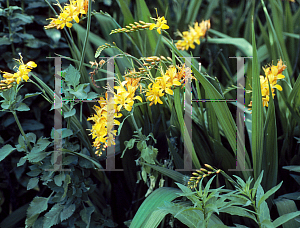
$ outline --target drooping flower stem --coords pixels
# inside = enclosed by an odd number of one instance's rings
[[[130,113],[131,119],[136,130],[141,140],[143,137],[143,135],[140,129],[139,129],[134,117],[133,112],[134,109],[132,109]]]
[[[16,111],[12,110],[14,111],[11,111],[14,117],[20,131],[26,142],[27,146],[30,150],[31,152],[32,148],[28,140],[27,139],[26,135],[23,129],[21,124],[20,123],[16,113]]]

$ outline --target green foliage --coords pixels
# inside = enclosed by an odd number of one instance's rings
[[[266,202],[266,200],[278,190],[282,183],[281,183],[265,193],[261,185],[263,175],[263,171],[253,186],[251,184],[253,180],[250,178],[245,182],[240,178],[235,175],[236,181],[234,180],[221,170],[221,173],[235,186],[235,190],[223,189],[223,187],[215,189],[211,189],[211,184],[215,177],[210,178],[204,188],[202,178],[199,184],[199,189],[192,190],[184,185],[177,183],[177,184],[181,191],[178,196],[186,197],[189,201],[188,203],[184,197],[181,201],[172,202],[165,200],[164,206],[160,207],[158,206],[156,211],[153,211],[149,219],[152,223],[145,227],[158,227],[159,223],[163,217],[170,213],[176,218],[188,227],[228,227],[216,216],[222,213],[239,216],[253,220],[259,227],[278,227],[287,222],[300,215],[300,211],[284,214],[272,222],[270,218],[270,212]],[[146,209],[144,208],[152,207],[152,203],[149,201],[145,201],[134,218],[134,220],[141,219],[139,212]],[[154,215],[161,215],[155,220],[159,221],[152,220]],[[154,191],[150,196],[157,197]],[[164,189],[170,191],[171,194],[172,189]],[[136,227],[131,224],[131,227]]]
[[[299,211],[294,201],[299,199],[299,186],[289,184],[294,180],[300,185],[299,170],[300,109],[299,28],[300,11],[299,2],[281,1],[204,1],[200,0],[116,1],[96,1],[81,18],[78,24],[72,19],[73,26],[62,30],[45,28],[47,18],[54,18],[61,10],[51,2],[7,1],[0,0],[0,23],[3,28],[0,33],[0,63],[1,73],[16,71],[14,58],[21,52],[24,57],[24,62],[35,61],[38,67],[29,74],[30,78],[27,83],[13,86],[0,92],[0,163],[0,214],[1,227],[25,226],[33,227],[116,227],[126,220],[130,227],[166,227],[168,223],[175,227],[183,226],[194,227],[254,227],[298,227]],[[96,156],[92,145],[95,135],[90,136],[91,123],[86,120],[96,111],[91,108],[107,89],[107,62],[96,69],[88,63],[98,64],[97,58],[114,57],[114,78],[124,84],[124,78],[130,75],[141,77],[140,86],[146,90],[169,66],[187,64],[196,80],[192,80],[192,135],[188,134],[184,118],[186,89],[177,87],[173,94],[162,97],[163,104],[150,106],[145,93],[136,94],[144,101],[134,103],[131,113],[121,109],[121,123],[117,129],[114,166],[122,165],[123,173],[112,172],[107,175],[102,168],[106,159],[106,167],[112,164],[111,155]],[[235,104],[237,84],[236,59],[230,57],[245,56],[245,60],[245,156],[242,162],[237,152],[236,109],[240,104]],[[285,78],[278,83],[282,88],[273,98],[270,92],[269,107],[263,107],[260,78],[267,64],[276,64],[279,58],[288,68],[282,72]],[[178,50],[175,45],[181,34],[196,22],[200,22],[204,19],[211,19],[211,28],[195,49]],[[199,169],[205,164],[219,167],[223,170],[233,169],[237,161],[246,169],[241,172],[237,170],[228,175],[223,171],[219,172],[224,176],[207,180],[203,177],[219,171],[197,171],[200,179],[199,187],[193,191],[187,187],[191,170],[181,171],[186,166],[187,150],[194,168]],[[155,23],[156,14],[165,17],[170,28],[159,34],[146,28],[128,33],[111,32],[126,26],[132,27],[140,21]],[[44,60],[58,52],[63,61],[63,71],[54,73],[53,62]],[[61,74],[61,100],[54,96],[54,74]],[[53,129],[53,111],[61,110],[63,129]],[[282,194],[274,201],[279,215],[277,219],[272,209],[274,194]],[[159,61],[147,61],[148,56],[158,56]],[[252,114],[246,110],[251,99]],[[58,137],[61,142],[61,150],[56,145]]]

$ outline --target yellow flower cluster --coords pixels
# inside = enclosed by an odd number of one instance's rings
[[[140,81],[142,77],[125,77],[125,81],[120,82],[118,86],[114,86],[115,91],[114,94],[114,98],[108,101],[101,97],[99,102],[100,106],[94,106],[96,114],[86,120],[95,122],[90,130],[94,140],[94,147],[97,149],[96,154],[100,156],[101,154],[100,149],[104,150],[108,146],[115,144],[114,137],[117,131],[112,129],[114,125],[118,125],[121,123],[113,118],[119,118],[123,115],[119,113],[124,109],[130,112],[134,104],[134,99],[143,102],[141,97],[135,95],[137,89],[140,87],[140,91],[142,93]],[[173,95],[172,86],[181,86],[187,78],[194,78],[191,74],[191,69],[184,66],[178,69],[174,66],[170,66],[165,73],[161,72],[162,77],[157,77],[154,82],[149,85],[146,91],[146,96],[148,101],[151,101],[150,105],[159,103],[162,104],[161,97],[166,93]],[[134,70],[125,75],[139,75]]]
[[[1,79],[0,85],[1,91],[3,87],[4,88],[10,88],[13,86],[9,85],[15,82],[18,84],[23,80],[27,81],[29,78],[28,74],[31,70],[31,69],[36,67],[37,65],[35,62],[31,61],[30,61],[26,64],[24,64],[23,59],[23,58],[20,54],[20,60],[16,59],[20,64],[17,72],[13,74],[8,72],[4,72],[3,77],[6,79],[2,80]]]
[[[124,108],[128,111],[131,111],[133,104],[136,99],[142,102],[142,98],[139,96],[135,96],[135,92],[139,86],[139,82],[141,78],[133,78],[125,77],[125,81],[122,82],[120,86],[116,86],[114,87],[117,91],[117,93],[115,93],[114,98],[115,103],[117,106],[117,111],[121,111],[122,108]]]
[[[282,87],[281,86],[277,84],[277,80],[285,78],[285,76],[281,73],[285,70],[286,66],[287,65],[284,65],[282,60],[280,59],[277,64],[277,66],[272,65],[272,66],[265,68],[263,68],[265,75],[265,77],[261,75],[260,76],[260,81],[262,97],[263,105],[264,106],[268,107],[269,97],[270,92],[269,89],[268,81],[269,81],[272,92],[272,95],[274,99],[275,93],[275,88],[279,90],[280,91],[282,91]],[[252,102],[251,100],[249,106],[252,106]]]
[[[50,25],[44,26],[46,30],[47,29],[53,28],[62,29],[66,26],[70,28],[71,28],[73,24],[72,25],[73,20],[77,23],[79,23],[79,17],[80,13],[82,15],[87,13],[88,7],[88,0],[70,0],[70,4],[65,5],[63,9],[59,2],[55,5],[58,5],[61,11],[57,18],[51,18],[47,20],[51,20]]]
[[[94,106],[96,113],[94,116],[87,119],[89,121],[91,120],[95,122],[91,130],[93,139],[95,139],[94,143],[94,147],[97,149],[96,154],[101,155],[101,151],[99,149],[103,146],[102,150],[108,146],[115,145],[114,136],[116,136],[117,130],[112,130],[114,125],[118,125],[121,123],[113,118],[119,118],[123,115],[119,112],[124,108],[128,111],[131,111],[135,99],[136,99],[142,102],[142,98],[139,96],[135,96],[135,92],[139,85],[140,78],[137,79],[125,77],[125,81],[118,86],[113,87],[117,90],[117,93],[114,93],[114,98],[108,101],[101,97],[99,102],[100,106]]]
[[[94,124],[92,125],[92,129],[90,129],[92,137],[94,140],[93,146],[97,149],[96,154],[101,155],[101,153],[100,149],[103,144],[105,147],[113,145],[115,145],[114,139],[114,135],[115,137],[117,131],[112,129],[114,125],[119,125],[120,123],[119,121],[114,118],[119,118],[123,115],[119,113],[118,114],[116,104],[113,103],[113,99],[111,98],[108,102],[107,97],[107,93],[106,95],[106,99],[105,99],[101,97],[99,103],[100,106],[94,106],[94,110],[97,112],[93,116],[87,119],[89,122],[90,120],[94,121]]]
[[[207,21],[202,21],[199,25],[197,21],[194,25],[194,27],[189,26],[189,31],[185,31],[181,34],[180,35],[182,36],[182,40],[180,40],[174,45],[180,50],[187,50],[190,48],[194,49],[195,47],[195,43],[199,45],[200,43],[200,38],[204,37],[206,33],[207,30],[210,29],[211,25],[210,24],[210,20],[205,20]]]
[[[183,65],[180,71],[177,72],[177,70],[175,66],[170,66],[167,70],[165,74],[162,74],[162,77],[159,77],[155,78],[155,82],[149,84],[148,89],[146,93],[147,100],[151,101],[152,102],[148,105],[151,106],[154,102],[155,106],[158,103],[162,104],[163,103],[160,98],[160,97],[164,96],[164,92],[168,94],[173,95],[173,90],[171,90],[172,85],[173,86],[180,86],[183,82],[185,80],[189,77],[195,79],[191,74],[191,70]]]

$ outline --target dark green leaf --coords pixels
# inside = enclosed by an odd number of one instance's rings
[[[62,172],[59,173],[59,174],[54,177],[54,181],[57,186],[61,186],[63,181],[65,180],[66,175]]]
[[[56,129],[52,128],[51,135],[51,139],[54,139],[54,131],[57,131],[60,135],[61,133],[61,137],[62,139],[70,136],[73,135],[73,131],[70,129],[65,128],[54,130]]]
[[[1,161],[7,157],[10,153],[16,149],[17,148],[12,147],[12,146],[8,144],[4,146],[0,149],[0,161]]]
[[[25,224],[29,227],[31,227],[35,221],[38,217],[39,214],[44,211],[47,210],[48,204],[48,202],[49,198],[39,197],[35,197],[30,204],[28,209],[27,212],[27,216]]]
[[[55,204],[51,209],[50,211],[45,214],[45,217],[44,221],[43,228],[49,228],[53,226],[54,225],[58,224],[60,221],[60,214],[63,208],[63,205],[59,204]]]
[[[76,110],[74,107],[73,109],[67,112],[64,112],[64,118],[67,118],[72,116],[76,114]]]
[[[20,105],[14,110],[19,111],[28,111],[31,109],[24,103],[20,103]]]
[[[26,119],[28,120],[24,120],[21,124],[23,128],[24,131],[31,131],[40,130],[44,129],[44,125],[41,123],[35,120],[31,119],[30,120]]]
[[[80,215],[83,221],[87,224],[86,228],[89,228],[90,225],[91,215],[94,211],[95,209],[93,206],[91,207],[86,208],[86,207],[82,210],[80,211]]]
[[[78,70],[71,65],[65,70],[66,74],[65,75],[65,79],[67,83],[69,86],[73,86],[74,88],[79,84],[80,74]]]
[[[11,43],[10,39],[7,37],[1,37],[0,40],[0,46],[3,45],[10,45]]]
[[[29,179],[29,181],[27,185],[27,190],[33,189],[34,188],[38,185],[39,179],[38,177],[34,177],[34,178]]]
[[[76,209],[76,205],[75,204],[71,204],[71,205],[67,207],[65,205],[65,207],[61,213],[60,215],[61,221],[63,221],[67,219],[73,214]]]
[[[42,92],[37,92],[35,93],[27,93],[24,98],[25,99],[31,97],[36,96],[40,94],[42,94]]]
[[[70,94],[75,95],[77,99],[85,99],[87,98],[87,94],[86,91],[84,91],[85,84],[80,84],[80,85],[76,87],[74,91],[70,91]]]
[[[51,142],[45,138],[41,137],[37,142],[33,148],[32,147],[31,153],[35,153],[40,152],[45,150]]]

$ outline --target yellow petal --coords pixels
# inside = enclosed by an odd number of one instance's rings
[[[282,91],[282,87],[280,85],[276,84],[277,85],[272,86],[278,89],[280,91]]]
[[[285,76],[281,74],[278,74],[277,77],[277,79],[281,79],[285,78]]]
[[[149,30],[153,30],[154,26],[155,28],[156,26],[157,25],[152,23],[149,28]]]
[[[26,64],[29,68],[33,68],[37,67],[37,64],[35,62],[31,61]]]
[[[173,91],[171,89],[167,88],[165,89],[166,93],[167,93],[171,95],[173,95]]]
[[[141,97],[139,96],[137,96],[133,99],[137,99],[142,103],[143,102]]]
[[[160,27],[163,29],[169,29],[169,26],[165,24]]]
[[[72,27],[72,23],[67,22],[66,25],[67,27],[71,28]]]

